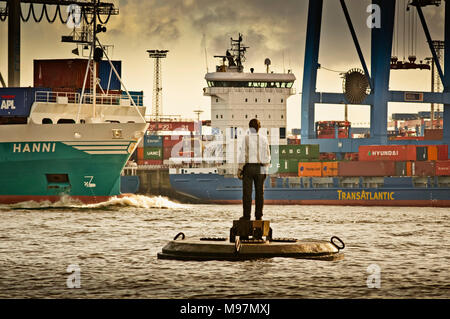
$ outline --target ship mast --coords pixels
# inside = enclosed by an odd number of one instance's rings
[[[231,51],[232,51],[235,58],[237,70],[239,72],[243,72],[243,67],[242,62],[246,61],[245,60],[245,53],[247,48],[250,48],[242,45],[242,35],[240,32],[237,40],[231,38]]]
[[[245,60],[245,56],[246,50],[250,47],[242,45],[242,35],[240,32],[237,40],[232,38],[231,39],[231,49],[227,50],[225,55],[216,55],[213,57],[222,59],[222,66],[219,66],[215,69],[219,72],[238,72],[242,73],[244,68],[242,62],[246,61]],[[225,63],[228,59],[228,66],[225,65]]]

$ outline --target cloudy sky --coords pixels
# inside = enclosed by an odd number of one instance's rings
[[[128,90],[144,90],[146,105],[151,109],[153,78],[153,61],[149,59],[146,49],[169,49],[168,57],[163,63],[163,108],[165,114],[194,118],[193,110],[203,109],[202,119],[210,119],[210,100],[202,94],[206,70],[213,71],[218,61],[212,56],[224,54],[230,43],[230,37],[236,38],[239,32],[244,35],[244,44],[250,47],[245,65],[247,71],[252,67],[258,72],[264,72],[264,59],[271,58],[273,71],[282,72],[292,69],[297,78],[295,85],[297,92],[301,92],[308,0],[229,0],[225,1],[211,0],[112,0],[120,10],[119,16],[113,16],[107,25],[108,31],[99,36],[103,44],[113,45],[112,58],[122,60],[122,74]],[[33,85],[33,59],[74,58],[71,52],[75,45],[60,42],[61,35],[68,35],[72,30],[58,22],[52,23],[22,23],[21,62],[21,86]],[[361,67],[338,0],[325,0],[319,63],[325,68],[337,71],[346,71],[352,68]],[[410,11],[403,10],[407,0],[399,0],[399,44],[395,51],[401,60],[409,55],[413,46],[418,61],[430,55],[420,23],[416,28],[408,28]],[[367,62],[370,62],[370,31],[366,25],[368,0],[347,0],[347,4]],[[390,89],[430,90],[430,71],[392,71]],[[318,73],[317,91],[342,92],[342,82],[339,73],[321,69]],[[443,39],[443,7],[430,6],[424,9],[433,39]],[[316,120],[344,120],[343,106],[321,105],[316,108]],[[300,94],[288,99],[288,128],[300,127]],[[0,71],[7,79],[7,22],[0,22]],[[367,123],[369,114],[368,106],[352,106],[349,111],[349,119],[354,123]],[[429,109],[429,105],[392,104],[389,112],[414,112]],[[416,35],[416,45],[407,39],[409,29]],[[405,42],[402,37],[405,26]],[[29,5],[23,4],[24,10]]]

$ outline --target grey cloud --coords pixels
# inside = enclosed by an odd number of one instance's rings
[[[257,61],[262,60],[267,56],[273,57],[272,61],[281,66],[283,54],[286,62],[291,60],[300,65],[304,56],[308,1],[290,0],[277,1],[269,0],[230,0],[226,1],[204,0],[157,0],[143,1],[121,0],[117,3],[121,11],[118,23],[113,24],[111,35],[123,35],[148,39],[153,42],[168,45],[179,41],[181,37],[186,36],[198,42],[201,50],[207,47],[209,54],[222,54],[229,47],[229,37],[237,37],[238,32],[244,33],[244,42],[251,47],[247,56],[248,60]],[[328,66],[350,64],[357,67],[358,59],[339,2],[328,0],[324,2],[322,27],[321,58]],[[371,0],[346,0],[367,61],[370,59],[370,31],[365,24],[368,14],[365,9]],[[442,5],[440,8],[428,7],[424,10],[429,20],[430,28],[439,38],[439,29],[443,24]],[[399,0],[400,5],[408,0]],[[186,34],[187,30],[196,34]],[[419,33],[423,32],[419,27]]]

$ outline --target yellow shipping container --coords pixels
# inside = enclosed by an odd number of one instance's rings
[[[322,163],[320,162],[299,162],[298,167],[298,176],[305,177],[321,177],[322,175]]]

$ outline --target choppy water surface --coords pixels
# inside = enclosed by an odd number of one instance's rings
[[[449,298],[450,294],[450,210],[446,208],[422,208],[299,206],[265,206],[265,218],[271,220],[275,237],[328,239],[333,235],[340,236],[346,244],[344,260],[332,262],[277,258],[262,260],[235,262],[185,262],[156,259],[156,255],[169,239],[182,230],[187,237],[202,236],[216,236],[227,237],[232,220],[241,216],[241,206],[189,205],[176,204],[165,199],[136,196],[130,199],[119,199],[96,205],[82,205],[65,200],[55,204],[39,204],[30,202],[11,206],[0,206],[0,298],[233,298]],[[368,267],[372,263],[381,268],[381,288],[367,288]],[[81,288],[68,289],[66,284],[69,265],[79,265]]]

